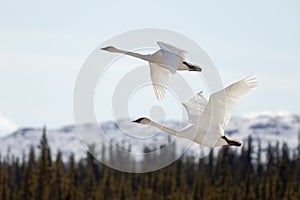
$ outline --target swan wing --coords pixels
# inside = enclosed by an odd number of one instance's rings
[[[202,95],[202,91],[193,96],[187,101],[183,103],[182,103],[185,108],[187,111],[189,119],[189,122],[193,124],[197,124],[198,121],[200,117],[203,113],[208,102],[206,98]]]
[[[158,46],[163,50],[168,51],[172,53],[177,54],[177,55],[182,57],[186,57],[187,51],[174,46],[170,44],[168,44],[160,41],[156,43],[158,44]]]
[[[204,118],[208,120],[207,123],[210,123],[210,127],[220,128],[220,126],[223,127],[228,124],[232,114],[233,109],[235,104],[242,99],[250,94],[257,86],[257,81],[255,75],[250,76],[245,78],[239,81],[234,83],[222,90],[211,95],[208,103],[203,113]]]
[[[157,43],[160,47],[161,48],[159,52],[161,53],[163,61],[162,62],[165,66],[167,68],[171,71],[172,74],[175,74],[177,69],[182,65],[183,60],[187,53],[186,51],[178,48],[172,45],[165,43],[161,42],[157,42]]]
[[[170,72],[168,69],[160,67],[160,66],[153,63],[149,62],[151,78],[153,86],[154,91],[157,99],[160,100],[164,98],[167,88],[169,80]]]

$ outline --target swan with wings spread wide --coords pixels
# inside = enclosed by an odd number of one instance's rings
[[[211,95],[208,101],[203,97],[201,92],[193,96],[186,102],[182,104],[187,109],[190,124],[181,130],[177,131],[171,129],[154,122],[147,118],[140,118],[132,122],[151,125],[165,132],[173,135],[191,140],[201,145],[210,147],[227,145],[234,146],[241,146],[241,141],[227,137],[224,133],[224,127],[229,123],[234,105],[240,100],[249,95],[257,86],[256,76],[252,75],[232,84],[224,89]]]
[[[112,52],[119,53],[135,57],[149,62],[151,78],[156,97],[159,100],[164,98],[168,84],[170,74],[175,74],[177,70],[198,71],[203,71],[199,66],[189,63],[184,59],[186,59],[187,51],[181,49],[169,44],[161,42],[157,42],[160,49],[152,54],[143,55],[138,53],[122,50],[116,48],[111,46],[101,48],[101,50]]]

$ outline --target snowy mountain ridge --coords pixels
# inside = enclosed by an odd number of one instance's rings
[[[138,152],[142,153],[146,147],[149,149],[155,150],[174,141],[177,143],[176,148],[180,151],[182,147],[175,137],[171,136],[151,127],[144,126],[127,121],[110,122],[103,123],[99,126],[95,124],[85,124],[77,127],[74,125],[65,126],[59,129],[51,129],[47,130],[47,138],[52,151],[53,158],[59,149],[62,153],[64,160],[68,158],[71,153],[74,153],[76,160],[85,157],[86,148],[81,144],[84,143],[88,146],[93,144],[99,146],[104,145],[107,149],[109,144],[113,144],[121,148],[126,149],[130,148],[131,152]],[[254,142],[261,141],[262,148],[265,149],[269,143],[274,144],[278,141],[280,143],[286,142],[288,146],[295,149],[298,144],[298,134],[300,127],[300,116],[288,113],[261,112],[252,114],[238,116],[234,116],[224,131],[229,137],[238,138],[244,141],[251,135]],[[39,144],[42,134],[42,128],[23,128],[7,136],[0,138],[0,152],[2,156],[13,155],[21,158],[22,156],[27,154],[31,145],[38,149]],[[183,125],[175,121],[168,121],[165,125],[176,130],[183,126]],[[192,155],[201,148],[199,144],[193,144],[186,153]],[[99,135],[99,130],[104,133],[104,137]],[[79,135],[77,130],[79,130]]]

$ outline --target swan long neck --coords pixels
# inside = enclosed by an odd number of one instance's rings
[[[152,121],[149,123],[149,124],[163,131],[172,135],[176,135],[175,136],[179,133],[176,131],[161,125]]]
[[[127,55],[138,58],[148,61],[149,61],[149,55],[143,55],[141,54],[128,51],[122,50],[115,48],[115,52]]]

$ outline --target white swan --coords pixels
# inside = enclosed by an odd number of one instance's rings
[[[182,105],[187,109],[190,124],[181,130],[177,131],[171,129],[154,122],[147,118],[143,117],[132,122],[143,124],[148,124],[158,128],[170,134],[192,140],[193,141],[201,145],[210,147],[227,145],[234,146],[241,146],[241,141],[236,139],[231,139],[224,135],[224,128],[229,122],[234,105],[240,100],[250,94],[257,86],[256,76],[252,75],[232,84],[224,89],[211,95],[208,102],[202,95],[201,92],[195,95]]]
[[[177,69],[178,70],[199,71],[203,70],[200,67],[189,63],[185,61],[185,59],[187,52],[172,45],[161,42],[157,42],[160,48],[160,49],[152,54],[143,55],[141,54],[128,51],[121,50],[111,46],[105,47],[100,49],[106,51],[119,53],[135,57],[149,62],[151,78],[156,97],[159,100],[164,98],[166,90],[168,83],[170,73],[175,74]]]

